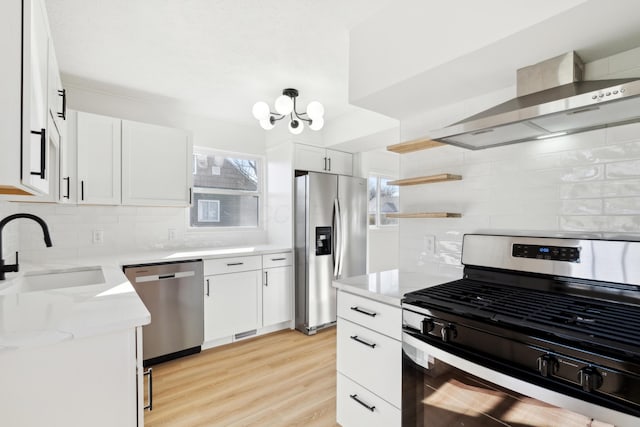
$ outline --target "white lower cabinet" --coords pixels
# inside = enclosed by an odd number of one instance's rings
[[[401,411],[364,387],[339,372],[337,375],[337,422],[344,427],[351,426],[360,427],[364,426],[371,427],[392,427],[401,425]]]
[[[293,294],[292,265],[293,257],[291,252],[269,254],[204,260],[204,348],[228,343],[246,337],[271,332],[288,327],[293,327]]]
[[[137,395],[138,385],[141,380],[137,355],[139,328],[134,328],[82,338],[70,339],[44,347],[36,347],[0,352],[0,375],[2,382],[0,389],[0,412],[3,426],[22,426],[109,427],[117,426],[128,427],[140,426],[143,416]]]
[[[337,348],[337,421],[342,427],[375,426],[393,427],[401,425],[402,367],[401,322],[401,308],[342,291],[338,291]]]
[[[283,253],[263,255],[263,294],[262,301],[263,327],[269,326],[293,320],[293,292],[292,269],[292,253],[288,253]]]
[[[204,290],[205,294],[204,309],[204,320],[205,342],[256,330],[260,327],[261,313],[261,294],[262,290],[261,275],[261,259],[258,255],[249,257],[239,257],[211,260],[204,260],[205,277]]]

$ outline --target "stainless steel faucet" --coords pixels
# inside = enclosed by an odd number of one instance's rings
[[[3,249],[2,246],[2,233],[6,224],[15,219],[22,218],[30,219],[36,221],[42,228],[44,235],[44,240],[47,247],[51,247],[52,245],[48,227],[44,220],[35,215],[24,213],[20,213],[16,214],[10,215],[0,221],[0,281],[5,279],[5,272],[19,272],[19,266],[18,253],[16,250],[16,260],[15,264],[4,265],[5,263],[2,254]]]

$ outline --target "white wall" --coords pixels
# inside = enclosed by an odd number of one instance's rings
[[[391,227],[369,227],[368,231],[367,272],[376,272],[398,268],[399,231],[397,227],[389,226]],[[393,178],[397,178],[399,174],[400,159],[397,154],[381,150],[363,152],[356,156],[354,175],[358,175],[366,178],[370,175],[378,175]]]

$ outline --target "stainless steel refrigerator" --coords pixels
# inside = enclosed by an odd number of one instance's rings
[[[365,179],[356,177],[310,172],[297,171],[295,181],[295,225],[294,230],[296,271],[295,276],[295,325],[297,330],[310,335],[324,327],[332,325],[336,322],[336,290],[332,286],[333,279],[355,276],[365,274],[366,270],[367,202],[367,184]]]

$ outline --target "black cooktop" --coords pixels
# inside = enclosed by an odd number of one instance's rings
[[[608,347],[627,353],[640,354],[640,306],[628,303],[602,300],[573,295],[484,282],[470,279],[463,279],[405,294],[405,303],[481,320],[508,327],[549,334],[566,339]]]

